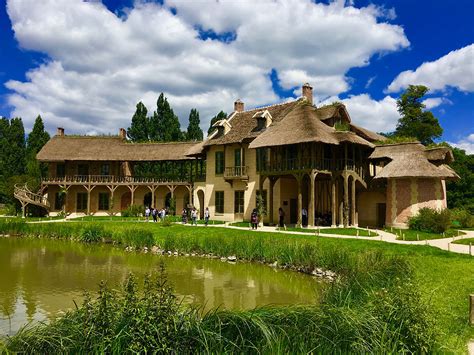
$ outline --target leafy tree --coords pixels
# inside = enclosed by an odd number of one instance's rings
[[[216,122],[220,120],[228,118],[227,117],[227,113],[225,113],[222,111],[221,110],[218,114],[211,119],[209,128],[208,129],[208,135],[212,133],[215,129],[216,128],[212,127]]]
[[[430,111],[424,111],[425,105],[420,101],[429,90],[427,87],[420,85],[410,85],[397,101],[398,112],[400,113],[401,117],[398,122],[395,132],[395,136],[415,137],[422,143],[426,145],[427,144],[433,143],[433,139],[440,137],[443,132],[438,120]]]
[[[127,133],[129,139],[133,142],[145,142],[149,140],[148,132],[148,128],[149,120],[147,116],[147,109],[144,104],[140,101],[136,106],[136,110],[132,118],[131,127],[128,128]]]
[[[450,165],[462,179],[458,180],[447,181],[447,199],[449,208],[454,208],[467,209],[472,214],[474,214],[474,154],[468,154],[463,150],[457,148],[453,148],[454,162],[450,164]]]
[[[203,132],[201,128],[200,127],[200,123],[199,112],[195,109],[191,109],[189,117],[189,123],[186,134],[186,139],[189,141],[201,141],[203,138]]]

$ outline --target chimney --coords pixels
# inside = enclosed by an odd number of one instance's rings
[[[244,110],[244,103],[239,99],[234,102],[234,111],[237,112],[243,112]]]
[[[57,131],[56,135],[59,136],[64,136],[64,128],[60,127],[57,127]]]
[[[302,87],[302,96],[306,98],[310,104],[313,104],[313,89],[310,85],[309,83],[305,83]]]
[[[119,131],[119,137],[123,139],[126,139],[127,132],[124,128],[120,128]]]

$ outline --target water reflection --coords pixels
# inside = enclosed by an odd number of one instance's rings
[[[62,241],[15,238],[0,238],[0,334],[14,334],[25,322],[47,320],[63,311],[74,307],[73,299],[80,304],[84,290],[96,291],[100,280],[106,280],[113,287],[120,287],[129,272],[135,273],[140,279],[147,273],[159,268],[160,260],[165,263],[168,276],[177,294],[185,297],[186,301],[202,305],[207,309],[218,307],[233,309],[250,309],[260,305],[273,304],[316,303],[321,285],[309,276],[276,270],[268,267],[247,263],[230,264],[226,262],[201,258],[171,257],[159,257],[154,255],[129,253],[106,245],[87,245]]]

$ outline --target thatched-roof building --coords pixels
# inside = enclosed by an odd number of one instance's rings
[[[152,143],[133,144],[127,141],[125,129],[116,137],[89,137],[65,136],[62,128],[38,154],[38,160],[49,163],[49,176],[44,179],[42,192],[46,193],[53,211],[64,207],[59,198],[60,189],[68,191],[65,207],[68,212],[105,213],[117,213],[132,203],[160,207],[168,205],[174,198],[178,209],[192,205],[197,206],[202,214],[207,206],[213,218],[228,221],[247,220],[259,200],[267,212],[263,221],[272,224],[333,225],[405,226],[408,218],[422,207],[444,208],[446,204],[445,180],[459,178],[448,165],[453,159],[451,149],[444,147],[427,149],[419,143],[381,144],[385,137],[353,123],[345,106],[341,103],[318,107],[313,104],[312,87],[305,83],[301,98],[273,105],[246,110],[241,99],[234,102],[234,110],[227,118],[215,123],[213,132],[202,142]],[[140,168],[144,164],[153,167],[151,175],[140,176]]]

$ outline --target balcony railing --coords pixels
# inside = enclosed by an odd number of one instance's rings
[[[68,175],[70,176],[50,177],[43,178],[43,183],[74,184],[89,184],[87,183],[96,184],[138,184],[161,183],[177,183],[175,182],[184,183],[189,182],[189,180],[182,177],[164,178],[147,177],[127,176],[103,175]]]
[[[224,171],[224,178],[227,179],[248,179],[248,175],[247,170],[248,172],[248,167],[246,166],[234,166],[232,167],[226,167]]]

